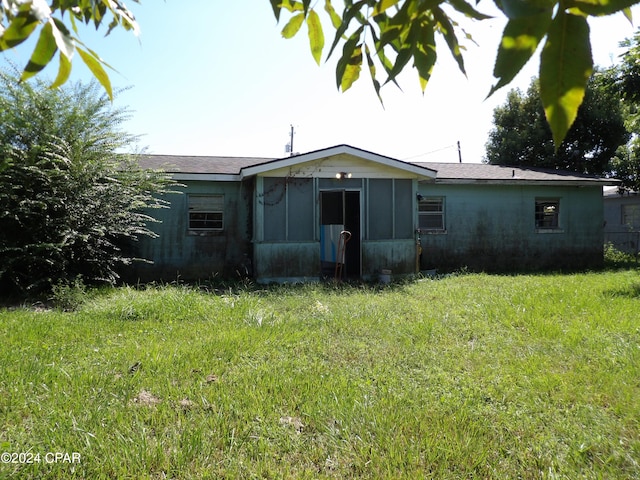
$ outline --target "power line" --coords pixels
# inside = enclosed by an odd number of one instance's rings
[[[402,159],[403,160],[410,160],[415,158],[424,156],[436,153],[452,148],[457,148],[457,144],[454,144],[456,143],[434,150],[423,153]]]

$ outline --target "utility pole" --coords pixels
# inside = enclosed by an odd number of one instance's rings
[[[293,156],[294,154],[294,127],[291,123],[290,128],[290,145],[289,143],[290,151],[290,156]]]
[[[458,151],[459,163],[462,163],[461,148],[461,146],[460,141],[457,141],[457,147]]]

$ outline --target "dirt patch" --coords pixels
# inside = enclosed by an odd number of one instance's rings
[[[161,402],[160,398],[157,397],[150,392],[145,390],[141,390],[137,396],[132,399],[132,403],[137,405],[148,406],[155,406]]]

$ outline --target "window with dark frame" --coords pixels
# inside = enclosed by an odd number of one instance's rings
[[[640,205],[634,204],[625,204],[621,206],[621,223],[627,226],[632,229],[640,229]]]
[[[559,222],[560,204],[560,199],[536,199],[535,204],[535,225],[536,229],[558,229],[560,226]]]
[[[223,230],[224,226],[224,195],[188,195],[188,212],[189,230],[195,230],[204,231],[202,230],[216,231]]]
[[[429,231],[444,231],[445,229],[444,197],[422,197],[419,201],[418,205],[419,213],[419,226],[420,230]]]

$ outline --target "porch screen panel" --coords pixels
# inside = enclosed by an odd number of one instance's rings
[[[400,239],[404,239],[413,238],[414,233],[413,224],[413,209],[412,180],[408,179],[395,179],[394,195],[395,205],[394,203],[395,215],[395,238]]]
[[[369,207],[368,212],[369,238],[372,240],[393,239],[393,191],[391,179],[369,179]]]
[[[312,179],[297,179],[293,178],[289,182],[287,190],[288,200],[288,240],[293,241],[310,241],[314,240],[314,218],[313,185]]]
[[[264,205],[264,239],[267,241],[282,241],[286,240],[286,191],[284,178],[276,178],[266,177],[263,181],[263,185],[264,191],[262,197],[258,199]]]

